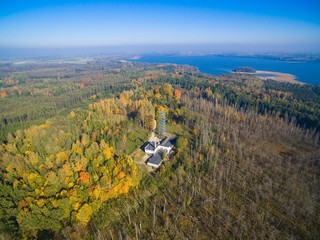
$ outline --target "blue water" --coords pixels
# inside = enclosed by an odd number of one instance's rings
[[[198,67],[201,72],[216,75],[224,74],[229,72],[237,67],[242,66],[247,66],[255,68],[257,70],[261,70],[278,72],[287,73],[295,75],[297,80],[307,83],[316,85],[320,85],[320,63],[302,62],[287,62],[270,59],[247,57],[214,56],[210,55],[206,56],[179,56],[157,55],[144,55],[139,59],[133,60],[137,62],[162,63],[167,63],[186,64]]]

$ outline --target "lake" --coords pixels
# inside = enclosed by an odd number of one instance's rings
[[[210,74],[217,75],[228,73],[237,67],[242,66],[247,66],[255,68],[256,70],[260,70],[278,72],[287,73],[295,75],[297,80],[303,82],[315,85],[320,85],[320,63],[304,62],[299,62],[281,61],[270,59],[254,57],[246,57],[216,56],[212,55],[202,56],[181,56],[159,55],[144,55],[137,59],[131,60],[137,62],[162,63],[167,63],[186,64],[198,67],[201,72]]]

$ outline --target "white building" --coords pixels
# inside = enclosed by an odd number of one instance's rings
[[[147,154],[151,154],[151,155],[155,153],[156,151],[156,150],[158,143],[156,142],[148,142],[148,143],[145,147],[144,149]]]
[[[171,141],[168,137],[164,137],[160,142],[148,142],[144,149],[146,153],[152,155],[148,160],[147,163],[147,165],[157,168],[160,166],[163,161],[163,155],[166,154],[170,153],[173,147],[173,145]]]
[[[144,149],[147,154],[154,154],[159,150],[164,150],[168,153],[170,152],[173,147],[173,145],[168,137],[164,137],[160,142],[148,142]]]

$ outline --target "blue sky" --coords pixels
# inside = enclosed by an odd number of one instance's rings
[[[13,48],[17,47],[30,48],[92,47],[135,45],[139,46],[148,45],[192,45],[221,46],[233,48],[262,49],[315,51],[320,50],[320,0],[288,1],[275,0],[263,1],[237,1],[233,0],[215,1],[164,0],[152,1],[65,1],[41,0],[30,1],[0,0],[0,48]]]

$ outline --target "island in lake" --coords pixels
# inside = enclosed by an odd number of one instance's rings
[[[256,73],[256,70],[254,68],[246,66],[243,66],[239,67],[235,68],[237,69],[232,70],[233,72],[240,73]]]

